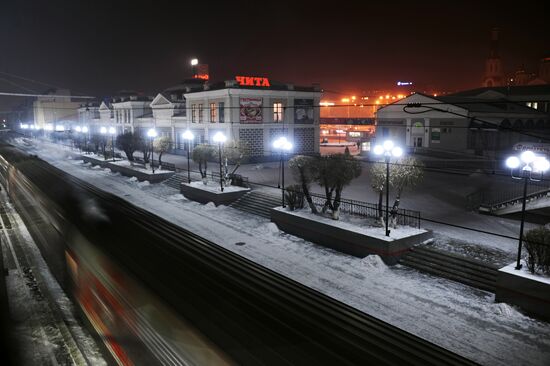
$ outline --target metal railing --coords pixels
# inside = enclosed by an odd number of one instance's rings
[[[372,203],[349,199],[341,198],[339,207],[340,211],[352,215],[373,218],[379,218],[380,214],[379,205]],[[396,214],[397,220],[397,224],[406,226],[410,226],[420,228],[421,216],[419,211],[404,209],[398,209]],[[321,210],[324,206],[326,201],[326,197],[320,194],[310,193],[314,204]],[[385,212],[386,206],[382,204],[381,212]],[[390,213],[392,212],[392,208],[390,206]]]

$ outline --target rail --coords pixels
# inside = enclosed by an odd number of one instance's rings
[[[345,198],[341,198],[339,207],[340,211],[351,215],[355,215],[370,218],[379,218],[381,212],[384,213],[387,206],[383,205],[381,207],[377,204],[355,200]],[[421,214],[419,211],[404,209],[398,209],[396,215],[398,225],[410,226],[420,228],[421,222]],[[326,201],[326,197],[320,194],[310,193],[314,204],[320,209],[322,209]],[[390,205],[390,216],[392,208]]]

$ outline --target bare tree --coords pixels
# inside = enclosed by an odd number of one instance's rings
[[[315,179],[317,175],[318,169],[317,159],[310,156],[298,155],[289,160],[289,167],[296,181],[298,181],[301,187],[302,192],[307,201],[312,213],[317,214],[318,212],[316,207],[311,197],[309,190],[311,184]]]
[[[117,136],[116,141],[116,147],[119,149],[124,151],[126,156],[129,161],[133,162],[134,160],[133,153],[139,148],[140,142],[139,136],[131,132],[126,132]]]
[[[171,139],[167,136],[163,136],[156,138],[153,143],[153,147],[155,152],[159,155],[158,159],[160,168],[162,165],[162,155],[168,151],[170,151],[169,150],[171,146]]]
[[[378,215],[382,223],[383,219],[383,197],[385,189],[386,179],[386,168],[385,164],[380,162],[381,163],[373,163],[370,168],[371,186],[374,191],[378,194]]]
[[[360,176],[362,170],[360,162],[352,157],[349,153],[349,149],[343,154],[336,154],[319,158],[317,180],[320,185],[325,188],[325,196],[326,200],[323,209],[323,214],[328,207],[331,210],[333,219],[339,220],[339,210],[343,188],[351,183],[352,180]],[[332,197],[334,192],[334,200]]]
[[[391,171],[391,184],[396,193],[394,203],[391,212],[391,224],[395,229],[397,225],[397,214],[402,193],[405,189],[414,187],[422,181],[423,177],[423,166],[422,162],[411,156],[407,156],[398,160]]]
[[[197,145],[193,150],[192,157],[193,161],[199,165],[199,169],[204,185],[207,181],[207,165],[208,161],[213,159],[216,152],[216,150],[213,146],[206,144]]]

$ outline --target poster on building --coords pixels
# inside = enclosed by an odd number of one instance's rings
[[[431,131],[431,139],[432,143],[440,143],[441,133],[441,132],[440,128],[432,128]]]
[[[294,102],[295,124],[311,124],[314,122],[313,111],[313,99],[295,99]]]
[[[240,98],[240,123],[257,123],[262,122],[262,98]]]

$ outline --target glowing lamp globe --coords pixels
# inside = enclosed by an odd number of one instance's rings
[[[194,135],[193,134],[190,130],[186,130],[182,135],[182,138],[189,141],[194,139]]]
[[[224,143],[227,139],[225,135],[221,132],[217,132],[213,137],[213,141],[219,143]]]
[[[382,155],[384,153],[384,149],[382,145],[375,145],[373,151],[376,155]]]
[[[395,157],[399,157],[403,155],[403,150],[399,147],[394,147],[392,150],[392,155]]]
[[[528,151],[524,151],[520,156],[521,159],[524,163],[529,164],[534,161],[536,157],[534,153],[532,151],[526,150]]]
[[[393,141],[389,140],[385,140],[383,144],[383,148],[387,151],[391,151],[394,146],[394,145]]]
[[[515,169],[519,167],[520,163],[520,159],[519,159],[515,156],[510,156],[506,161],[506,166],[511,169]]]
[[[534,160],[533,164],[535,171],[540,172],[546,172],[550,167],[550,163],[546,158],[542,157],[538,157]]]

